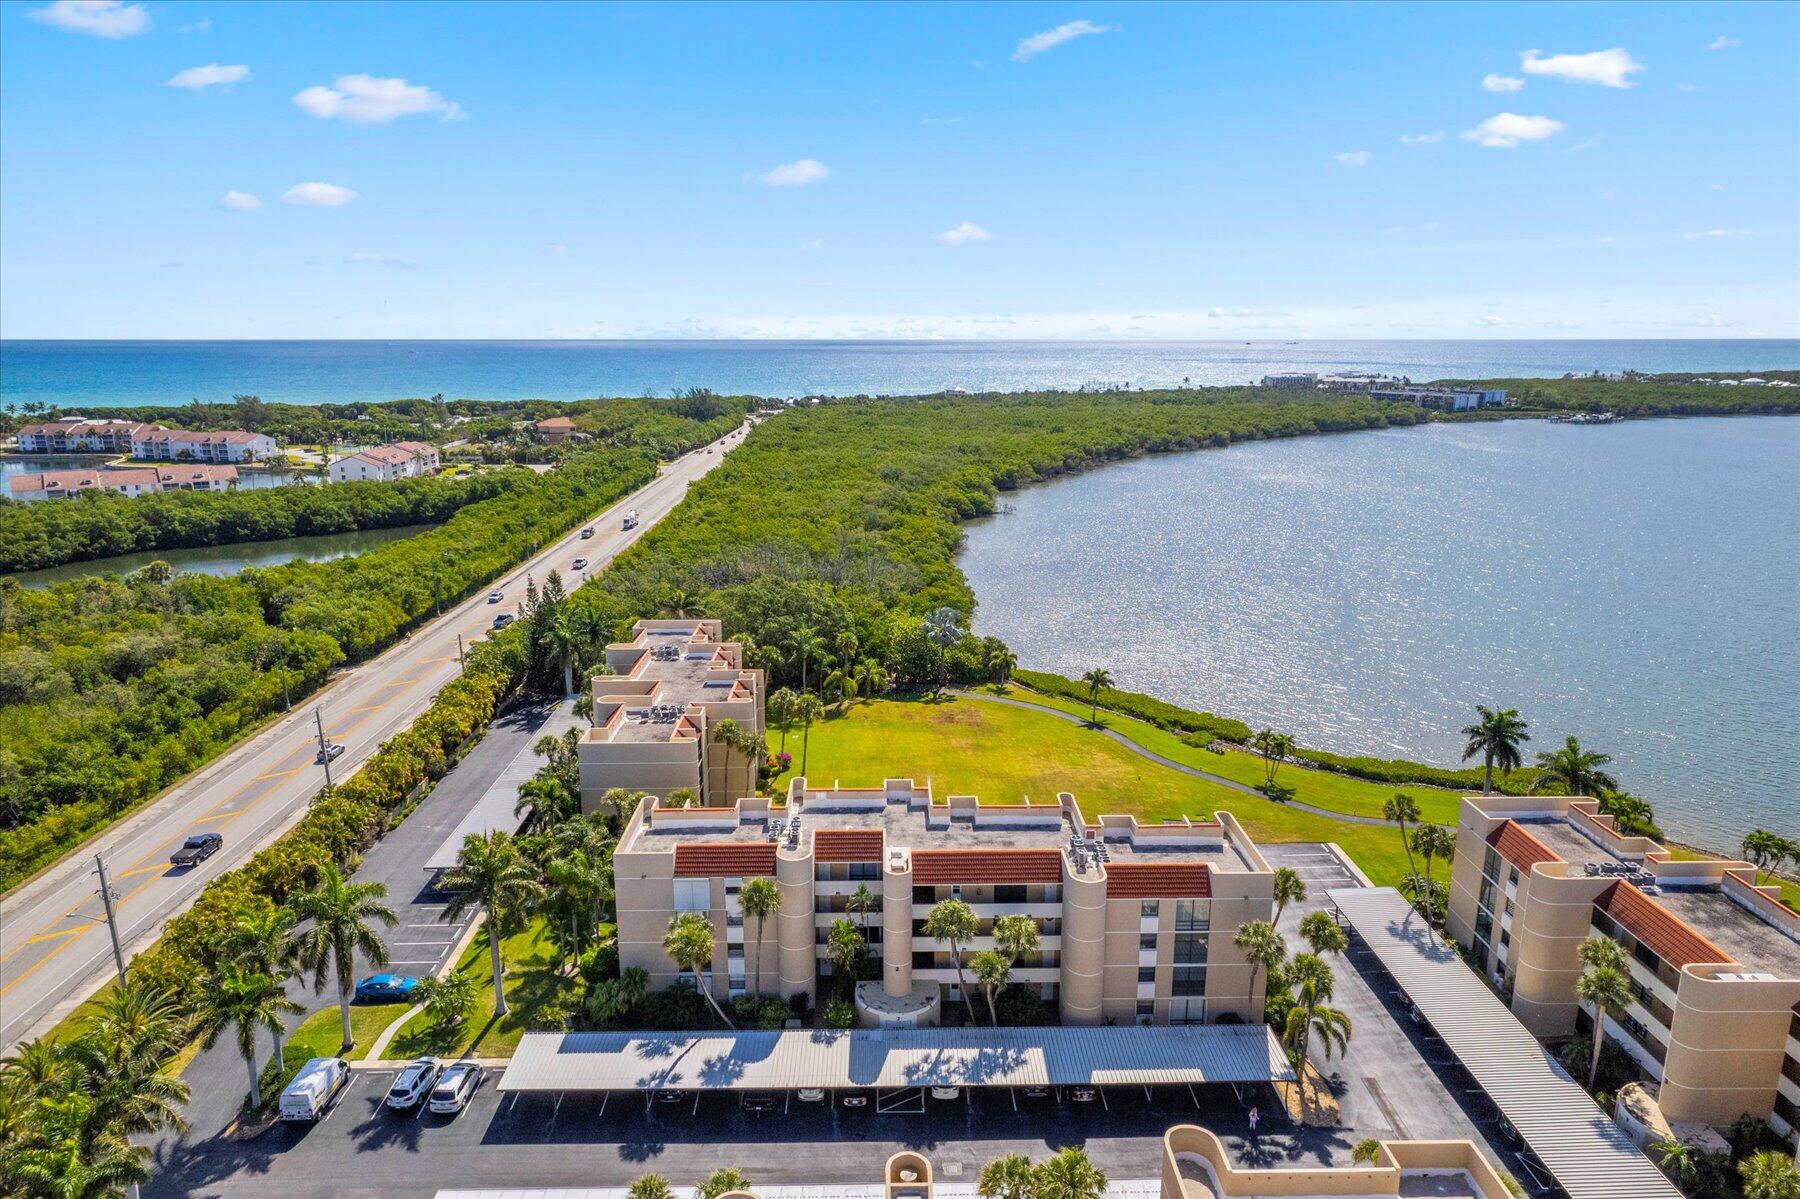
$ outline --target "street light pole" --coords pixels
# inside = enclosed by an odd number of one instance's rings
[[[320,760],[324,768],[326,789],[330,789],[333,785],[331,774],[331,758],[323,730],[321,709],[315,707],[315,718],[320,756]]]
[[[284,711],[291,712],[292,706],[288,675],[285,665],[284,665],[281,672],[284,692]]]
[[[110,936],[118,976],[121,984],[125,983],[125,968],[112,901],[112,897],[102,858],[95,854],[96,869],[100,882],[100,894],[102,899]]]

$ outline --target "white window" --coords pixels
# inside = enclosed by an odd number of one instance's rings
[[[678,912],[707,911],[710,907],[710,878],[675,878],[674,882],[673,901],[674,910]]]

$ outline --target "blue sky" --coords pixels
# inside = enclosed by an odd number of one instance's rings
[[[1799,330],[1800,5],[725,5],[225,4],[107,0],[8,0],[0,5],[0,334],[9,337],[1408,337],[1794,337]]]

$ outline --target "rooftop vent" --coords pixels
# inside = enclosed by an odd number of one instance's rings
[[[660,644],[652,647],[650,652],[654,661],[677,661],[680,657],[680,650],[678,646],[671,644]]]

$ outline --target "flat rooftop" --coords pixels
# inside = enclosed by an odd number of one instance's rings
[[[829,807],[829,801],[815,798],[801,809],[803,848],[810,853],[812,837],[819,830],[882,830],[887,848],[932,849],[1060,849],[1068,846],[1073,827],[1056,804],[1042,804],[1043,824],[975,823],[966,819],[941,820],[941,806],[928,824],[926,809],[894,799],[877,808],[851,809]],[[654,812],[625,848],[629,851],[673,851],[677,845],[711,842],[752,843],[776,838],[770,822],[785,822],[791,814],[786,806],[771,807],[769,819],[742,822],[728,829],[720,825],[697,828],[657,824]],[[1218,871],[1244,872],[1253,868],[1219,829],[1218,841],[1165,847],[1118,839],[1103,842],[1110,861],[1206,863]],[[1010,811],[1008,805],[983,805],[983,817]],[[1139,828],[1160,829],[1160,825],[1144,825]]]
[[[1615,863],[1627,861],[1613,854],[1575,828],[1566,818],[1544,819],[1528,819],[1516,819],[1516,822],[1564,860],[1579,865],[1587,863]]]
[[[1744,908],[1720,890],[1665,887],[1653,898],[1751,971],[1772,973],[1787,979],[1800,979],[1800,945]]]

